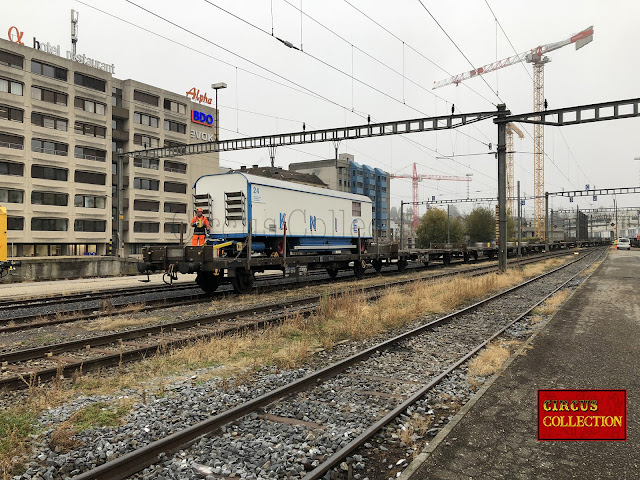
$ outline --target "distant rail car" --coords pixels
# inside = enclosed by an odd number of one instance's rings
[[[431,261],[440,261],[446,265],[455,259],[465,261],[476,260],[481,257],[492,259],[497,255],[497,248],[492,244],[471,247],[464,244],[432,244],[430,249],[400,250],[395,243],[380,245],[369,241],[364,251],[337,251],[321,253],[299,252],[275,256],[267,255],[263,252],[249,252],[247,241],[240,252],[229,256],[214,245],[194,246],[156,246],[143,248],[141,261],[137,266],[141,273],[163,272],[174,280],[178,273],[197,273],[196,282],[205,291],[213,293],[221,283],[231,283],[236,292],[246,293],[252,290],[255,273],[269,271],[280,271],[286,276],[303,276],[314,270],[325,270],[333,278],[342,270],[352,270],[357,278],[363,277],[367,268],[372,268],[379,272],[384,266],[394,266],[401,272],[405,271],[410,262],[428,265]],[[608,244],[609,240],[594,240],[590,241],[557,242],[549,245],[549,250],[555,250]],[[545,250],[545,244],[522,244],[523,253],[541,252]],[[509,244],[508,251],[511,255],[515,255],[517,247],[513,244]]]

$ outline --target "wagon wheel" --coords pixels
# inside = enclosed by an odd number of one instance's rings
[[[406,271],[407,265],[408,263],[406,259],[402,258],[397,260],[397,267],[399,272],[403,273]]]
[[[468,263],[469,263],[470,257],[471,256],[467,253],[464,253],[463,259],[465,264]]]
[[[371,262],[376,272],[380,273],[382,268],[383,264],[382,260],[375,260]]]
[[[363,259],[359,261],[355,261],[353,269],[355,274],[356,278],[360,279],[364,277],[366,268],[366,263]]]
[[[222,281],[222,277],[219,275],[214,275],[213,272],[198,272],[196,278],[196,282],[201,289],[206,293],[211,294],[215,291]]]
[[[330,278],[335,279],[337,276],[339,271],[338,268],[331,267],[327,267],[326,270]]]
[[[251,292],[253,288],[255,279],[253,273],[242,270],[236,272],[236,276],[231,278],[231,283],[236,293],[245,294]]]
[[[443,263],[446,267],[447,266],[451,263],[451,256],[448,254],[443,254]]]

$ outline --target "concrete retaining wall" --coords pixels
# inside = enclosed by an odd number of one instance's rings
[[[42,257],[30,258],[15,258],[23,263],[8,276],[2,278],[0,282],[5,283],[32,281],[39,281],[95,277],[106,277],[138,274],[136,266],[137,259],[110,257]]]

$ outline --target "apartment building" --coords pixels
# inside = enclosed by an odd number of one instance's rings
[[[116,210],[118,195],[122,198],[122,241],[125,254],[136,254],[144,245],[178,243],[182,231],[186,239],[191,233],[188,223],[193,213],[193,184],[199,176],[219,172],[218,154],[140,160],[124,156],[122,185],[118,189],[117,154],[164,146],[177,146],[213,140],[217,113],[215,109],[192,101],[185,96],[132,80],[120,80],[112,76],[113,66],[64,58],[59,55],[59,47],[51,53],[0,39],[0,205],[7,207],[9,250],[16,256],[73,255],[90,253],[101,255],[108,253],[111,240],[115,242],[118,214]]]
[[[359,164],[354,161],[354,155],[344,153],[339,155],[337,159],[320,160],[314,161],[293,163],[289,164],[289,170],[299,172],[313,174],[320,178],[331,189],[368,196],[373,201],[372,210],[374,223],[373,228],[374,237],[384,239],[390,239],[389,217],[390,213],[390,178],[388,173],[378,168]]]

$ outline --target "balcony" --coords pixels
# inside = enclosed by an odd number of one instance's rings
[[[116,129],[112,130],[112,141],[128,142],[129,140],[129,131],[125,130],[114,130]]]
[[[128,119],[129,117],[129,110],[126,108],[124,108],[120,105],[116,105],[112,106],[112,117],[124,119]]]
[[[1,141],[0,142],[0,147],[9,148],[13,149],[22,150],[24,149],[24,145],[23,144],[19,144]]]
[[[68,151],[57,150],[53,149],[38,147],[32,147],[32,152],[39,153],[43,153],[61,156],[68,156]]]

